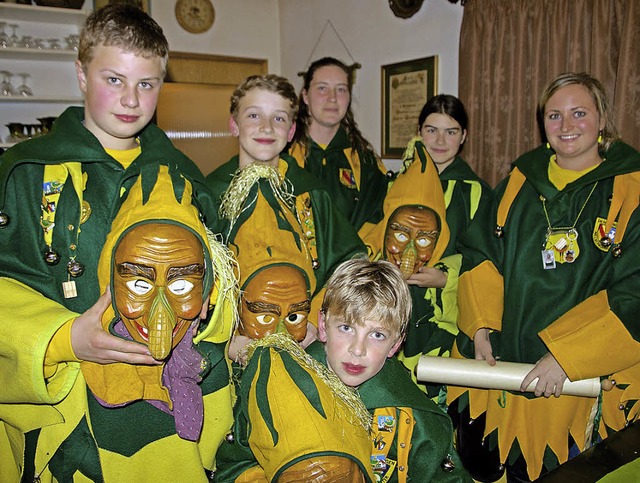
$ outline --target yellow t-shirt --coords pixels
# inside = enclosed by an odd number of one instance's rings
[[[555,154],[551,157],[548,169],[548,173],[549,179],[558,190],[562,190],[566,185],[576,180],[596,168],[598,164],[581,171],[576,171],[560,167],[557,163]]]

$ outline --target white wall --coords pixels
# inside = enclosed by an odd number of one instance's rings
[[[307,67],[311,56],[311,61],[326,55],[334,56],[348,63],[353,62],[340,41],[340,37],[354,59],[363,65],[358,72],[354,89],[353,106],[356,119],[362,131],[377,151],[381,151],[381,66],[388,64],[435,55],[439,57],[438,91],[458,95],[458,46],[463,7],[445,0],[425,0],[419,12],[409,19],[401,19],[394,16],[388,5],[388,0],[214,0],[216,18],[213,27],[203,34],[191,34],[181,29],[174,16],[175,1],[151,0],[151,14],[163,28],[173,51],[201,53],[267,59],[270,72],[287,76],[299,90],[302,81],[296,74]],[[396,170],[398,162],[385,160],[389,167]],[[329,19],[340,36],[326,23]]]
[[[162,26],[172,51],[233,56],[262,59],[267,59],[270,72],[281,73],[280,37],[280,24],[278,0],[214,0],[215,22],[209,31],[199,34],[192,34],[182,29],[175,18],[175,0],[151,0],[151,16]]]
[[[348,51],[363,67],[357,72],[352,103],[355,117],[362,132],[379,152],[381,147],[381,66],[398,62],[436,55],[439,59],[438,92],[458,95],[458,53],[460,29],[464,7],[445,0],[425,0],[420,10],[410,19],[401,19],[394,16],[388,5],[388,0],[279,0],[282,50],[281,54],[282,74],[290,79],[299,90],[302,83],[297,73],[305,69],[311,61],[326,55],[335,57],[352,64]],[[384,160],[391,169],[397,168],[397,162]],[[338,35],[326,23],[330,20]],[[320,39],[320,33],[327,27]]]

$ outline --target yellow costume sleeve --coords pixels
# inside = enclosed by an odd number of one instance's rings
[[[538,334],[565,371],[570,380],[576,380],[612,374],[630,367],[640,362],[640,343],[634,339],[619,318],[611,311],[606,291],[603,290],[580,303]]]
[[[75,362],[60,363],[52,378],[45,380],[43,368],[47,349],[56,332],[68,321],[78,315],[27,286],[15,280],[7,278],[0,278],[0,291],[3,295],[3,322],[0,327],[0,403],[29,403],[56,404],[66,397],[75,382],[79,369],[79,364]]]
[[[459,279],[458,305],[459,313],[459,329],[472,339],[479,328],[488,328],[494,330],[501,330],[504,301],[504,285],[502,276],[491,261],[484,261],[479,265],[461,275]]]
[[[62,362],[80,362],[73,351],[71,339],[71,330],[72,324],[75,318],[68,321],[56,332],[51,341],[45,355],[45,365],[44,363],[45,378],[49,378],[54,374],[58,364]]]
[[[455,254],[441,259],[440,263],[447,267],[447,281],[445,286],[442,290],[441,296],[442,304],[437,303],[437,288],[428,288],[425,293],[425,299],[430,300],[434,309],[434,321],[440,329],[444,330],[454,335],[458,334],[458,313],[457,296],[458,290],[459,274],[462,258],[461,254]]]

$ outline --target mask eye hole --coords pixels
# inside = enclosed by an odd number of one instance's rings
[[[398,242],[403,243],[404,243],[408,242],[409,238],[408,237],[405,233],[401,232],[397,232],[393,234],[395,235],[394,236]]]
[[[416,243],[419,247],[424,248],[425,248],[432,244],[431,240],[425,237],[426,238],[420,238],[416,240]]]
[[[153,285],[147,281],[143,279],[137,279],[126,282],[126,286],[130,289],[129,290],[138,295],[144,295],[148,293],[153,289]]]
[[[306,317],[306,316],[307,315],[294,313],[295,314],[290,314],[285,320],[285,322],[289,325],[297,325],[301,323]]]
[[[268,314],[264,314],[266,315],[260,315],[256,316],[256,320],[262,325],[271,325],[274,323],[275,319],[274,315]]]
[[[193,289],[194,285],[187,280],[183,279],[179,279],[170,283],[168,286],[169,291],[175,295],[184,295],[188,293]]]

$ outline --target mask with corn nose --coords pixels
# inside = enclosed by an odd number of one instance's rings
[[[181,226],[159,223],[148,223],[136,226],[125,234],[115,250],[113,283],[115,305],[125,326],[133,339],[148,346],[151,354],[156,360],[164,360],[185,335],[194,321],[201,314],[205,301],[203,301],[204,257],[202,244],[192,232]]]
[[[405,205],[395,210],[389,219],[385,233],[385,258],[396,265],[401,271],[405,279],[415,273],[431,259],[440,233],[439,217],[435,211],[423,205]]]

